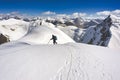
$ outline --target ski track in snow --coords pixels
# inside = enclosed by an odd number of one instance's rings
[[[69,52],[71,56],[71,57],[69,61],[66,61],[66,65],[64,65],[64,66],[59,72],[55,79],[56,80],[113,80],[112,77],[112,75],[108,74],[110,73],[105,72],[104,67],[104,63],[98,58],[91,53],[89,54],[83,53],[85,54],[80,53],[83,51],[79,52],[79,47],[74,45],[68,44],[70,45],[66,45],[66,50],[67,48]],[[93,63],[94,65],[94,66],[92,65]],[[92,69],[92,73],[91,71]]]

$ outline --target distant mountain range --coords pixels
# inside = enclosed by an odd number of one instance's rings
[[[120,35],[120,19],[114,16],[110,16],[110,15],[105,19],[85,19],[80,17],[74,18],[60,17],[35,17],[31,18],[27,17],[24,17],[18,14],[9,14],[5,15],[0,15],[0,30],[1,34],[8,37],[10,41],[22,39],[25,36],[27,36],[29,31],[33,29],[35,29],[35,27],[39,27],[43,26],[48,27],[54,27],[68,35],[71,38],[76,42],[81,43],[91,44],[95,45],[113,47],[113,46],[118,47],[120,47]],[[34,34],[40,37],[39,35],[42,35],[42,33],[38,34]],[[58,35],[57,33],[54,34]],[[53,34],[51,33],[50,33],[51,35]],[[35,42],[34,40],[33,42]]]

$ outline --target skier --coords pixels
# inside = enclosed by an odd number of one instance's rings
[[[53,35],[52,34],[52,38],[49,40],[53,40],[53,44],[57,44],[56,39],[57,41],[57,36]]]

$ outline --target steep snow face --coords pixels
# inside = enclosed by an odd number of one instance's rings
[[[111,30],[112,34],[112,36],[109,43],[108,47],[113,48],[120,48],[120,28],[116,28],[112,26]]]
[[[111,28],[112,21],[109,15],[104,21],[96,26],[92,26],[87,29],[79,36],[75,36],[74,40],[78,42],[80,42],[90,44],[96,45],[107,46],[111,37],[110,26]],[[79,33],[80,32],[76,33],[79,34]]]
[[[53,24],[42,21],[42,25],[36,26],[37,27],[32,27],[32,29],[26,34],[28,35],[23,36],[25,37],[20,40],[21,41],[31,44],[52,44],[53,43],[52,40],[50,40],[52,37],[52,35],[56,35],[57,37],[57,43],[60,44],[66,43],[69,42],[73,42],[75,41],[63,32],[54,26]],[[39,23],[38,21],[37,23]]]
[[[109,43],[108,47],[113,48],[120,48],[120,19],[115,17],[116,16],[112,16],[112,19],[113,23],[111,27],[111,30],[112,36]]]
[[[120,63],[118,62],[120,58],[120,53],[119,55],[120,50],[106,48],[88,45],[86,44],[75,44],[71,43],[62,45],[29,45],[25,43],[21,42],[9,42],[11,43],[4,44],[0,46],[0,80],[120,80],[120,75],[119,77],[120,71],[119,66],[120,68]]]
[[[19,39],[27,33],[29,27],[29,23],[21,20],[11,19],[13,18],[6,20],[4,20],[0,21],[0,31],[3,35],[7,35],[9,37],[10,41],[17,40]]]

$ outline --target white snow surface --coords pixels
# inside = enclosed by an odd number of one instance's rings
[[[52,34],[53,35],[57,36],[57,43],[59,44],[63,44],[69,42],[73,42],[75,41],[59,29],[54,26],[53,24],[45,22],[43,22],[42,25],[37,25],[39,26],[34,27],[29,31],[28,32],[20,41],[25,42],[31,44],[52,44],[53,43],[52,40],[49,40],[52,38]]]
[[[113,27],[111,28],[112,36],[109,43],[108,47],[113,48],[120,48],[120,28]]]
[[[12,18],[11,19],[5,20],[0,21],[0,31],[3,35],[7,35],[9,37],[10,41],[17,40],[24,36],[27,32],[29,28],[29,23],[21,20],[17,20]]]
[[[120,71],[120,65],[119,61],[120,57],[120,50],[114,49],[104,48],[106,47],[94,46],[85,44],[77,43],[71,43],[55,45],[30,45],[26,43],[22,42],[9,42],[11,43],[7,43],[0,46],[0,80],[120,80],[120,75],[119,77]]]
[[[111,48],[119,48],[120,50],[120,20],[115,20],[117,19],[113,20],[113,24],[110,29],[112,34],[112,36],[109,43],[108,47]]]

